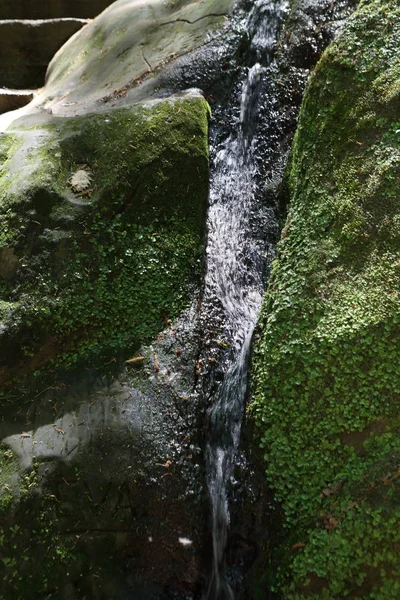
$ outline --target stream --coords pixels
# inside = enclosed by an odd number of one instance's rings
[[[263,202],[262,165],[264,140],[258,135],[258,111],[268,90],[268,69],[273,59],[274,49],[286,6],[286,1],[257,0],[247,18],[245,29],[250,42],[246,55],[247,64],[244,68],[244,78],[239,82],[237,95],[232,99],[236,106],[236,118],[227,136],[221,136],[211,149],[212,163],[208,220],[208,240],[206,254],[206,270],[203,306],[216,301],[222,315],[224,339],[230,340],[227,363],[224,367],[225,375],[213,396],[209,410],[206,452],[206,469],[211,511],[212,545],[212,566],[207,588],[203,596],[205,600],[233,600],[235,596],[225,560],[230,524],[229,496],[240,439],[247,385],[247,368],[253,331],[258,317],[275,243],[266,233],[276,226],[276,216]]]

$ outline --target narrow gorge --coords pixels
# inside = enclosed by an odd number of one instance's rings
[[[0,30],[4,32],[0,73],[0,600],[398,600],[400,594],[399,417],[400,369],[398,365],[400,266],[398,189],[400,157],[400,9],[394,0],[153,0],[21,2],[0,1]]]

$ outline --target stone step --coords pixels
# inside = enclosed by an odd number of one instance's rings
[[[88,18],[92,18],[96,16],[108,6],[113,3],[113,0],[11,0],[0,0],[0,19],[44,19],[68,17]]]
[[[33,98],[36,90],[17,90],[4,88],[0,88],[0,114],[2,114],[22,107],[29,103]]]
[[[24,19],[0,20],[0,85],[7,88],[35,88],[43,86],[47,67],[51,59],[59,48],[76,32],[87,23],[88,19],[70,18],[57,19],[30,20]]]

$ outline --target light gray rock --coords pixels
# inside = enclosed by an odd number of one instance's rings
[[[29,106],[20,113],[0,119],[0,127],[5,127],[12,119],[23,116],[24,125],[38,123],[44,111],[53,115],[66,117],[144,101],[161,94],[159,76],[172,67],[178,58],[183,56],[205,43],[211,43],[220,33],[216,28],[224,22],[235,2],[231,0],[151,0],[144,2],[137,0],[118,0],[70,39],[56,54],[50,64],[46,76],[46,84]]]

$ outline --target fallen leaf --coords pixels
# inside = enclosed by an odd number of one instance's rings
[[[297,551],[297,550],[305,547],[305,543],[304,542],[300,542],[295,544],[290,547],[290,551]]]
[[[125,361],[125,364],[132,366],[138,366],[142,364],[144,360],[144,357],[142,356],[136,356],[138,357],[134,357]]]
[[[54,424],[53,426],[54,430],[58,433],[63,434],[61,435],[65,435],[64,429],[63,431],[62,429],[57,427]]]

